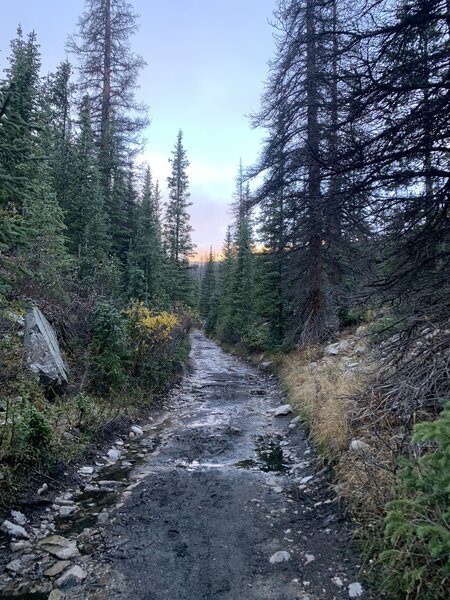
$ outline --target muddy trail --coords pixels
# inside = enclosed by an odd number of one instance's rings
[[[155,600],[326,600],[367,596],[359,582],[359,562],[351,548],[351,532],[330,490],[327,469],[317,469],[304,429],[292,421],[293,415],[275,416],[276,409],[287,403],[274,379],[225,352],[199,332],[192,334],[191,370],[169,400],[167,412],[156,422],[146,424],[135,440],[119,440],[104,461],[80,471],[84,481],[56,504],[57,511],[72,506],[73,512],[53,520],[50,532],[37,533],[17,555],[16,572],[8,567],[2,581],[3,597],[36,598],[49,598]],[[49,533],[63,536],[65,546],[72,548],[72,557],[62,561],[49,542]]]

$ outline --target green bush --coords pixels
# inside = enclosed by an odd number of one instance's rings
[[[405,461],[400,472],[400,481],[397,493],[397,499],[388,503],[384,535],[386,548],[381,554],[381,560],[385,573],[384,581],[386,590],[391,598],[412,598],[426,600],[448,599],[450,587],[450,402],[448,402],[437,421],[422,423],[416,426],[413,441],[420,444],[427,443],[431,449],[416,461]]]
[[[92,361],[91,369],[93,382],[92,387],[100,393],[108,393],[120,390],[126,383],[126,366],[128,355],[127,340],[123,320],[118,310],[108,302],[99,302],[93,312],[91,349]]]

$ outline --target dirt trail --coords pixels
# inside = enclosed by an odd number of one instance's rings
[[[160,426],[146,427],[138,447],[146,449],[139,466],[134,465],[128,473],[117,471],[116,477],[125,488],[116,507],[103,513],[101,542],[94,544],[94,552],[79,558],[87,576],[82,584],[63,590],[66,598],[101,600],[326,600],[366,596],[358,582],[358,561],[351,549],[348,525],[342,518],[329,490],[326,470],[316,471],[312,453],[302,428],[297,425],[289,426],[293,415],[276,417],[273,410],[285,402],[275,381],[242,361],[226,353],[200,333],[193,333],[191,354],[192,368],[170,400],[170,416]]]
[[[200,333],[192,335],[192,374],[185,379],[174,399],[173,424],[164,431],[162,442],[145,467],[146,476],[116,515],[106,532],[102,560],[108,563],[111,576],[106,588],[86,587],[80,597],[89,592],[93,597],[156,600],[261,600],[328,599],[349,597],[348,585],[358,581],[358,564],[349,547],[349,532],[326,491],[325,474],[314,473],[311,451],[300,428],[288,428],[292,417],[274,417],[272,410],[282,402],[282,395],[275,383],[238,359],[227,354]],[[278,552],[289,552],[289,561],[270,563],[271,558]]]

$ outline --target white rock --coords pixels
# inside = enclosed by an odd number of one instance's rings
[[[311,481],[313,478],[314,480],[314,476],[306,476],[301,479],[300,479],[299,483],[304,485]]]
[[[108,451],[107,456],[109,461],[113,462],[117,462],[121,454],[119,450],[115,448],[112,448]]]
[[[272,564],[276,564],[289,561],[291,557],[290,553],[286,551],[278,551],[270,557],[269,562]]]
[[[44,550],[62,560],[68,560],[79,555],[79,552],[75,541],[70,540],[58,535],[54,535],[44,539],[39,542],[39,546]]]
[[[31,544],[29,541],[25,540],[20,540],[16,542],[11,542],[10,547],[11,552],[17,552],[25,550],[31,548]]]
[[[60,590],[54,589],[50,594],[48,598],[48,600],[65,600],[65,598],[64,594],[62,594]]]
[[[358,454],[367,454],[370,452],[371,448],[367,443],[361,440],[357,439],[352,439],[349,446],[349,451]]]
[[[339,587],[343,587],[344,584],[341,578],[337,576],[336,576],[332,578],[332,582],[337,586]]]
[[[56,584],[57,587],[62,587],[62,588],[70,586],[79,584],[86,578],[87,574],[82,568],[76,565],[64,573],[61,577],[57,579]]]
[[[356,583],[351,583],[348,587],[349,593],[349,597],[352,598],[357,598],[363,595],[364,591],[362,585],[358,582],[354,582]]]
[[[64,506],[61,506],[59,512],[59,516],[62,518],[66,518],[68,517],[78,510],[77,506],[73,505],[67,506],[68,505]]]
[[[291,414],[293,410],[291,406],[292,405],[286,404],[279,407],[274,411],[274,415],[277,416],[283,416]]]
[[[344,340],[339,342],[328,345],[325,349],[325,355],[332,356],[351,350],[351,345],[348,341]]]
[[[311,554],[305,554],[306,564],[310,564],[309,563],[314,561],[315,560],[315,556]]]
[[[294,426],[301,422],[301,420],[300,416],[297,416],[291,420],[290,425],[290,426]]]
[[[41,496],[43,494],[48,490],[48,485],[49,484],[45,483],[37,490],[37,495]]]
[[[137,425],[133,425],[131,428],[131,432],[138,436],[142,436],[144,433],[142,429],[138,426]]]
[[[276,493],[282,493],[283,489],[282,487],[276,486],[277,487],[273,487],[273,491]]]
[[[88,476],[93,474],[94,472],[94,467],[88,466],[84,466],[77,470],[78,474],[79,474],[83,476]]]
[[[25,515],[19,511],[17,511],[11,510],[11,513],[12,519],[16,524],[21,526],[25,526],[27,522],[27,519]]]
[[[0,530],[14,538],[21,539],[29,539],[29,535],[23,527],[7,520],[5,520],[1,526]]]

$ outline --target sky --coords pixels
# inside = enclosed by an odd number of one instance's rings
[[[234,182],[240,157],[245,165],[252,165],[257,160],[264,131],[250,129],[248,115],[258,109],[267,73],[267,63],[273,53],[273,32],[269,23],[277,0],[139,0],[130,0],[139,17],[140,30],[132,40],[133,50],[144,58],[148,64],[141,74],[138,98],[149,106],[151,123],[145,132],[146,144],[144,155],[165,192],[170,166],[167,160],[175,143],[178,130],[182,129],[190,166],[189,171],[191,198],[191,222],[194,229],[193,238],[200,256],[205,256],[211,244],[216,251],[220,248],[231,218],[229,206],[234,188]],[[10,41],[14,36],[19,22],[25,33],[35,30],[41,46],[43,73],[51,72],[65,56],[66,38],[75,31],[77,20],[84,7],[84,0],[18,0],[14,2],[1,1],[0,33],[0,69],[6,67]]]

